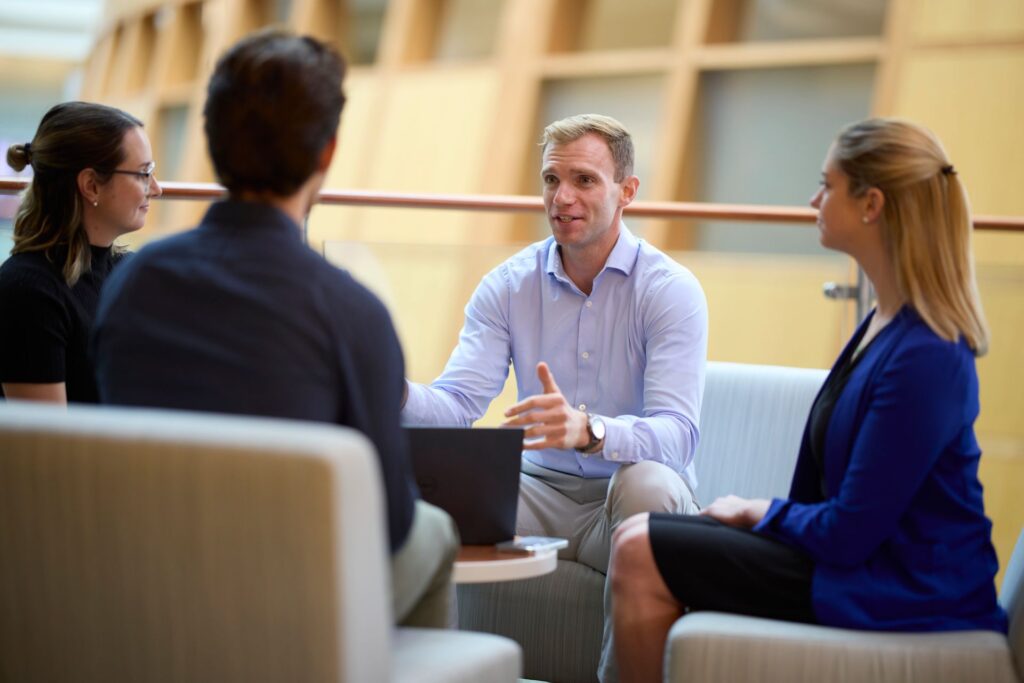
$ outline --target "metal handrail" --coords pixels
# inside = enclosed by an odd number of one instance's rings
[[[421,194],[358,190],[322,190],[317,198],[321,204],[403,208],[442,209],[500,212],[539,212],[543,210],[542,199],[534,196],[444,194]],[[625,210],[629,215],[639,217],[682,219],[695,218],[760,222],[815,223],[817,212],[811,208],[764,205],[753,205],[692,202],[636,201]],[[214,200],[224,196],[226,191],[222,186],[212,183],[190,183],[165,181],[160,183],[164,196],[171,199],[196,200]],[[1024,232],[1024,217],[974,215],[974,229],[1014,232]],[[0,178],[0,195],[16,194],[24,189],[29,181],[24,178]]]

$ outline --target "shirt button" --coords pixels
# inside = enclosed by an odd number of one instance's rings
[[[618,460],[619,458],[619,452],[615,451],[616,452],[611,453],[610,458],[612,460]]]
[[[579,403],[578,409],[581,411],[586,411],[586,405],[585,403],[581,403],[580,405]]]
[[[589,352],[584,351],[582,354],[581,353],[583,359],[588,359],[589,357]]]
[[[585,304],[587,308],[591,308],[593,304],[594,303],[590,300],[587,300]]]

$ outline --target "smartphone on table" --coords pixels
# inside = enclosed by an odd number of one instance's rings
[[[556,550],[564,548],[568,546],[568,540],[563,538],[539,536],[518,536],[511,540],[502,542],[496,544],[496,549],[500,552],[520,554],[526,554],[546,550]]]

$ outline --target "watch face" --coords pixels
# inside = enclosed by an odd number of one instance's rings
[[[598,417],[591,417],[589,423],[591,433],[596,441],[602,441],[605,437],[605,425],[602,419]]]

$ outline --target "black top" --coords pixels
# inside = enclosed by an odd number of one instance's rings
[[[827,499],[824,462],[828,425],[836,404],[866,348],[856,352],[868,327],[865,323],[848,344],[849,351],[838,359],[833,372],[829,375],[811,409],[809,417],[809,451],[818,468],[822,499]]]
[[[109,403],[321,421],[350,426],[364,433],[374,443],[380,460],[387,502],[390,545],[393,552],[403,543],[412,521],[416,491],[409,469],[406,442],[398,420],[405,375],[402,352],[389,315],[379,300],[348,274],[332,266],[302,243],[299,227],[282,212],[262,204],[226,201],[212,205],[198,228],[148,245],[113,275],[102,296],[92,343],[102,401]]]
[[[100,289],[113,268],[123,257],[107,247],[91,247],[91,267],[71,288],[66,284],[61,269],[67,254],[66,246],[52,250],[52,261],[42,252],[22,252],[11,256],[0,267],[0,383],[65,383],[67,399],[71,402],[95,403],[99,400],[92,365],[87,354],[88,340],[98,303]]]

